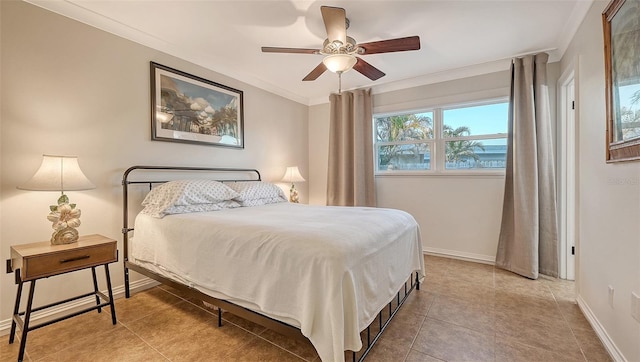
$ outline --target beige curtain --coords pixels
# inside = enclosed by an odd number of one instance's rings
[[[539,273],[557,277],[558,271],[559,248],[557,232],[555,174],[548,88],[546,77],[547,54],[543,53],[514,59],[512,63],[512,80],[509,115],[509,128],[505,187],[502,222],[496,259],[496,265],[529,278],[537,279]]]
[[[375,196],[373,154],[372,112],[371,89],[364,90],[346,91],[339,94],[330,94],[330,127],[327,196],[327,204],[337,206],[376,206]]]

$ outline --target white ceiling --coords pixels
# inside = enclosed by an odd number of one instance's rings
[[[327,102],[330,93],[338,90],[337,74],[326,72],[313,82],[301,82],[302,78],[322,61],[321,55],[261,53],[261,46],[320,48],[326,36],[320,12],[320,5],[344,7],[351,23],[347,34],[360,43],[417,35],[421,38],[421,49],[417,51],[368,55],[364,59],[387,74],[375,83],[354,70],[342,76],[342,89],[373,87],[374,93],[501,70],[509,67],[511,57],[539,51],[548,51],[551,61],[559,60],[594,0],[512,0],[490,1],[483,0],[403,1],[315,1],[279,0],[244,1],[112,0],[27,0],[34,4],[142,44],[170,54],[304,104],[312,105]]]

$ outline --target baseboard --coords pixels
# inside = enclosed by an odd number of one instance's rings
[[[612,359],[617,362],[627,362],[624,356],[621,352],[617,347],[604,328],[599,322],[595,315],[581,296],[577,296],[576,300],[579,307],[589,322],[606,349]]]
[[[95,304],[96,300],[94,296],[90,296],[85,298],[80,299],[44,310],[39,312],[34,312],[31,317],[30,322],[37,323],[46,321],[90,306]],[[152,279],[144,277],[145,278],[131,282],[130,285],[130,290],[133,292],[138,292],[150,288],[159,284],[159,283]],[[0,337],[9,334],[12,318],[0,321]],[[113,287],[114,300],[124,297],[125,291],[124,285]],[[101,291],[106,295],[108,291]]]
[[[469,253],[452,250],[443,249],[428,247],[423,248],[423,254],[429,255],[445,257],[468,261],[486,264],[493,265],[495,264],[495,256],[483,255],[479,254]]]

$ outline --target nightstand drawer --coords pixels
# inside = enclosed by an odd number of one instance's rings
[[[52,245],[48,242],[42,242],[12,246],[11,249],[13,270],[20,269],[20,278],[24,281],[32,280],[109,263],[117,261],[117,241],[98,235],[81,236],[77,243],[61,245]]]
[[[117,261],[116,246],[114,243],[77,250],[72,250],[46,255],[29,258],[25,258],[22,273],[22,279],[25,281],[85,268],[104,264]]]

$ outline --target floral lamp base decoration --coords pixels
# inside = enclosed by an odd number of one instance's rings
[[[76,204],[69,204],[69,198],[63,194],[58,198],[57,205],[51,205],[50,208],[51,211],[47,217],[47,219],[53,223],[52,228],[55,230],[51,238],[51,245],[69,244],[77,241],[79,237],[78,231],[74,228],[81,226],[80,217],[81,213],[80,209],[76,208]]]
[[[293,184],[292,183],[290,190],[290,194],[289,201],[292,203],[299,203],[299,197],[298,192]]]

